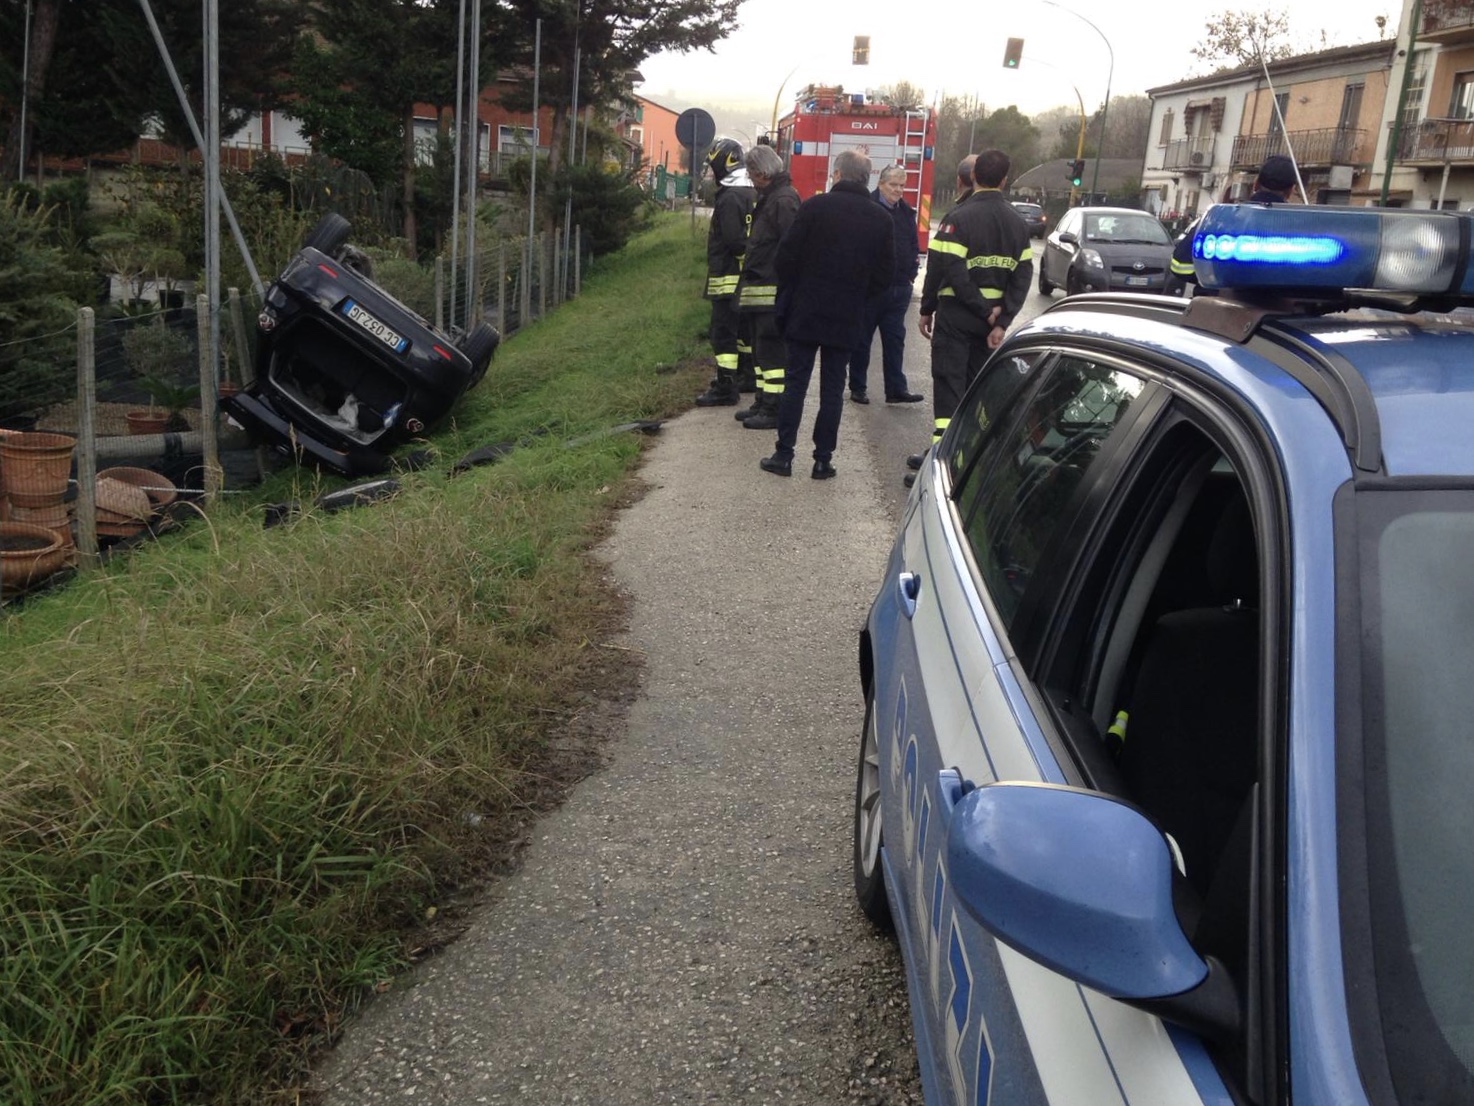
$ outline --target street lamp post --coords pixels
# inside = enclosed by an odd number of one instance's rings
[[[1051,0],[1043,0],[1043,2],[1074,15],[1092,28],[1101,38],[1107,49],[1109,62],[1107,85],[1103,103],[1100,136],[1098,142],[1092,181],[1092,199],[1097,189],[1100,159],[1104,142],[1110,92],[1113,75],[1114,58],[1113,51],[1108,39],[1094,22],[1077,12]]]

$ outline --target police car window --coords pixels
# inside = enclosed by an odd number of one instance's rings
[[[1056,530],[1064,520],[1064,510],[1104,440],[1108,438],[1144,386],[1142,380],[1111,366],[1067,354],[1054,362],[1017,412],[983,443],[984,456],[971,469],[956,493],[965,533],[986,586],[1006,625],[1011,623],[1021,599]]]
[[[1007,404],[1030,378],[1031,373],[1045,358],[1044,351],[1026,351],[995,358],[989,361],[953,416],[948,434],[942,447],[944,457],[954,489],[960,485],[966,471],[979,457],[985,430],[998,419]]]

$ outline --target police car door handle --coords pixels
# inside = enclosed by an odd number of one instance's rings
[[[938,772],[938,790],[942,825],[948,825],[956,805],[966,795],[977,788],[972,781],[965,779],[958,768],[946,768]]]
[[[898,588],[902,609],[908,619],[913,618],[916,610],[921,587],[921,578],[917,573],[903,572],[898,575]]]

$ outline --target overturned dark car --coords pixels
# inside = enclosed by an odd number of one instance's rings
[[[255,384],[221,401],[221,409],[257,439],[300,462],[352,476],[385,472],[394,449],[446,416],[460,397],[482,379],[501,337],[493,326],[481,324],[468,334],[446,335],[373,282],[369,259],[348,243],[350,224],[338,214],[325,215],[269,289],[258,322]]]

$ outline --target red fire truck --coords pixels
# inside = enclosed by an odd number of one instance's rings
[[[918,251],[927,250],[933,177],[936,119],[928,108],[909,111],[871,100],[863,94],[847,94],[838,86],[809,85],[799,92],[793,111],[779,121],[776,148],[788,166],[792,181],[800,196],[805,199],[825,190],[832,174],[834,158],[844,149],[857,149],[872,159],[872,190],[881,167],[899,163],[907,169],[904,197],[918,213]]]

